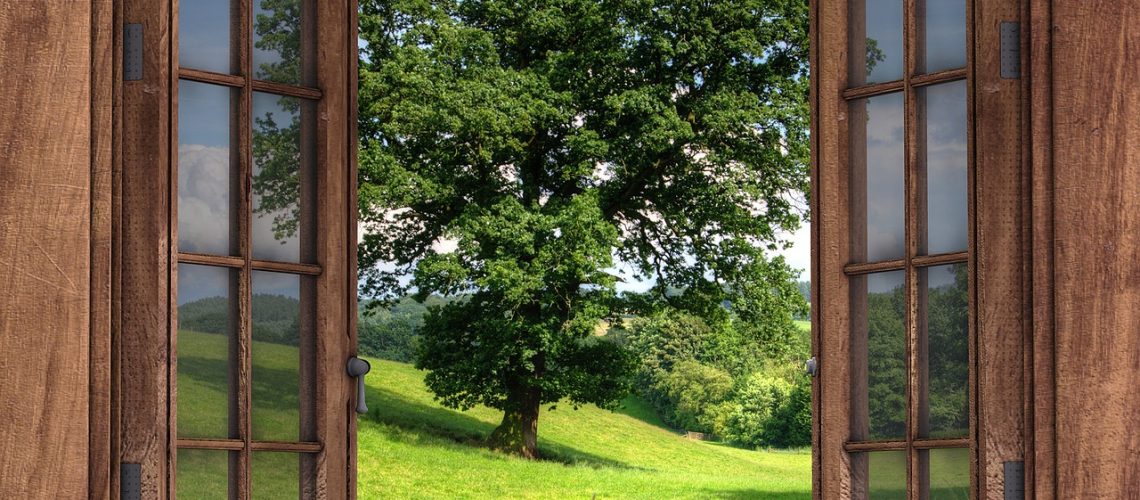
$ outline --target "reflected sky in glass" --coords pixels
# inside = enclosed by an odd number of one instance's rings
[[[965,67],[966,61],[966,11],[965,0],[927,0],[925,4],[925,72],[934,72]]]
[[[927,233],[926,254],[932,254],[966,251],[968,239],[968,206],[967,185],[968,161],[966,86],[965,79],[960,81],[926,87],[920,90],[919,98],[925,100],[926,122],[926,135],[925,139],[927,187]]]
[[[220,73],[231,73],[231,26],[230,19],[231,7],[230,0],[185,0],[179,2],[179,65],[184,68],[212,71]]]
[[[234,249],[231,240],[231,154],[230,149],[231,125],[231,89],[221,86],[181,80],[179,84],[178,131],[178,215],[179,251],[223,255],[230,255]]]
[[[854,101],[851,106],[865,106],[866,114],[865,126],[866,142],[866,240],[867,244],[865,261],[870,262],[902,258],[904,254],[904,139],[905,131],[902,93],[892,93]],[[859,117],[859,112],[851,115]]]
[[[902,0],[865,0],[866,54],[862,57],[853,54],[851,60],[853,75],[853,84],[885,82],[901,79],[903,74],[903,9]]]

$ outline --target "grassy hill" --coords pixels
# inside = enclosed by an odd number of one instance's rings
[[[588,406],[575,410],[568,406],[543,411],[539,424],[540,450],[546,460],[534,462],[508,457],[482,449],[481,441],[501,419],[499,412],[482,407],[463,413],[438,406],[423,383],[423,373],[404,363],[370,359],[373,369],[367,378],[369,414],[359,418],[359,498],[749,498],[772,499],[810,498],[810,451],[754,451],[686,439],[667,429],[642,401],[630,398],[617,413]],[[184,330],[179,333],[179,425],[182,432],[203,433],[225,426],[226,337]],[[260,400],[283,403],[254,412],[254,429],[294,428],[296,393],[296,347],[254,341],[254,372]],[[228,461],[226,452],[183,450],[178,453],[178,489],[180,498],[225,498]],[[256,453],[252,480],[256,498],[297,498],[297,459],[292,454]],[[937,489],[966,479],[968,472],[967,454],[950,451],[932,466],[934,498],[960,498],[958,489]],[[903,498],[902,479],[888,472],[906,469],[901,454],[873,457],[871,480],[879,498]]]
[[[712,443],[689,440],[667,429],[640,400],[629,399],[618,413],[587,406],[575,410],[566,405],[542,413],[539,423],[540,452],[547,460],[536,462],[507,457],[481,448],[480,442],[502,418],[499,412],[482,407],[463,413],[438,406],[423,383],[423,373],[406,364],[372,359],[373,368],[367,382],[370,413],[359,421],[359,490],[361,498],[764,498],[775,499],[810,498],[810,451],[751,451]]]

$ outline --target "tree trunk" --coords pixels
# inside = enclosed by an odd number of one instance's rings
[[[535,389],[525,389],[517,391],[523,394],[511,394],[508,398],[508,409],[504,411],[504,416],[502,422],[490,435],[488,441],[490,448],[494,450],[533,459],[539,458],[537,447],[537,428],[540,404],[539,391]]]

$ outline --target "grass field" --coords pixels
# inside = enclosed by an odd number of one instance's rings
[[[810,498],[810,450],[754,451],[686,439],[668,429],[640,400],[628,399],[617,413],[588,406],[575,410],[568,406],[543,411],[539,423],[540,450],[545,459],[537,462],[508,457],[484,449],[480,444],[502,417],[497,411],[482,407],[463,413],[438,406],[423,383],[423,373],[406,364],[372,359],[373,369],[367,379],[369,414],[359,418],[359,498],[728,498],[789,499]],[[226,337],[183,331],[179,333],[179,434],[213,434],[226,429]],[[297,349],[290,346],[253,342],[255,398],[265,409],[253,412],[255,434],[295,429]],[[182,499],[224,499],[230,459],[227,452],[179,450],[177,492]],[[255,499],[298,498],[298,456],[284,453],[255,453],[252,480]],[[944,488],[962,484],[968,469],[965,453],[947,452],[932,463],[933,498],[958,498],[959,488]],[[872,456],[872,486],[875,498],[897,498],[903,479],[889,471],[906,470],[900,453]]]

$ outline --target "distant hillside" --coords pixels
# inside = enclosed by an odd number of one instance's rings
[[[297,345],[300,328],[298,320],[300,309],[300,302],[295,298],[279,295],[258,294],[251,297],[251,309],[253,336],[255,340],[288,345]],[[230,309],[234,305],[225,297],[209,297],[179,306],[178,313],[179,329],[190,330],[206,333],[225,334],[230,330],[229,321],[233,316]]]

